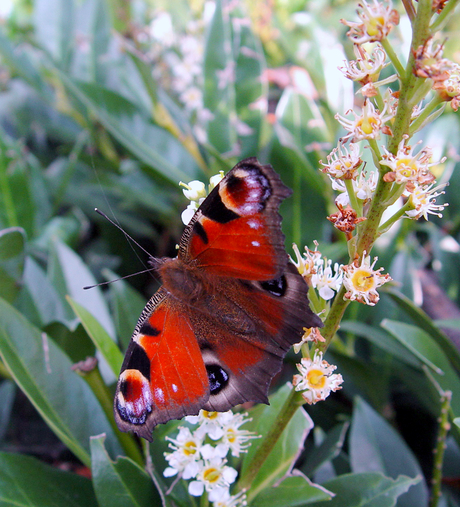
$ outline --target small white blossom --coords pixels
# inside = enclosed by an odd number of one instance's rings
[[[343,379],[341,374],[331,374],[336,369],[336,365],[331,365],[322,359],[322,353],[316,350],[313,360],[306,358],[302,358],[301,363],[296,365],[300,374],[294,376],[293,383],[296,391],[303,391],[302,396],[308,404],[314,404],[327,398],[331,391],[336,391],[340,389]]]
[[[389,103],[385,102],[384,110],[381,112],[377,110],[370,100],[366,100],[361,115],[359,115],[352,110],[347,111],[346,114],[353,113],[354,119],[350,120],[338,114],[334,115],[338,122],[350,133],[342,139],[344,140],[350,139],[354,142],[366,139],[379,139],[385,123],[392,118],[393,113],[387,113]]]
[[[318,290],[318,292],[321,298],[327,301],[333,298],[335,294],[341,287],[343,274],[338,263],[334,263],[334,269],[332,269],[332,260],[319,259],[315,264],[316,272],[311,278],[311,282],[313,287]]]
[[[229,486],[236,480],[237,472],[234,468],[226,465],[226,460],[216,457],[209,460],[205,460],[199,463],[200,469],[196,475],[196,480],[189,482],[189,493],[193,496],[201,496],[206,489],[210,501],[216,501],[228,491]]]
[[[368,257],[364,252],[360,266],[355,263],[341,267],[345,273],[343,278],[343,282],[347,290],[344,299],[355,300],[366,305],[374,306],[379,300],[379,295],[377,291],[378,287],[391,280],[390,274],[381,274],[382,269],[373,270],[378,257],[375,257],[371,266],[369,255]]]
[[[187,479],[195,476],[199,468],[197,464],[201,457],[200,453],[200,449],[202,445],[203,439],[192,433],[189,428],[181,427],[176,438],[166,437],[169,442],[169,447],[174,451],[171,453],[165,453],[165,457],[168,462],[169,466],[165,469],[163,473],[165,477],[170,477],[182,472],[183,478]]]
[[[382,48],[378,46],[374,48],[370,56],[361,46],[355,45],[354,50],[357,59],[347,62],[346,60],[344,67],[339,67],[339,69],[348,79],[359,82],[364,85],[369,83],[373,83],[377,81],[382,70],[389,65],[389,62],[385,63],[386,55]]]
[[[296,354],[300,351],[303,344],[310,342],[316,343],[325,342],[324,338],[321,334],[319,328],[304,328],[304,333],[302,337],[301,341],[293,345],[294,351]]]
[[[373,0],[373,4],[369,4],[366,0],[362,0],[359,5],[358,16],[362,22],[350,22],[342,19],[341,22],[350,28],[346,35],[356,44],[362,44],[368,42],[373,42],[380,41],[387,37],[393,26],[399,24],[399,15],[392,5],[391,0],[385,3],[378,0]]]
[[[414,209],[406,211],[406,214],[409,218],[416,219],[423,217],[427,220],[429,214],[435,215],[441,218],[442,214],[439,212],[444,210],[448,203],[440,204],[436,204],[436,197],[446,193],[443,191],[438,191],[444,188],[447,184],[442,184],[432,188],[433,184],[427,187],[416,185],[410,193],[410,201],[414,208]]]
[[[365,204],[371,200],[375,192],[378,181],[378,173],[374,171],[367,173],[363,171],[360,174],[357,180],[352,181],[354,191],[358,199],[359,199]],[[347,190],[343,181],[330,178],[332,179],[332,188],[340,193],[335,200],[335,202],[345,208],[350,202]]]
[[[356,143],[351,143],[348,150],[346,146],[341,142],[338,144],[327,157],[327,164],[324,164],[320,159],[320,164],[324,166],[324,167],[321,171],[328,174],[331,178],[342,179],[356,179],[358,175],[358,170],[363,161],[360,157],[360,146]]]

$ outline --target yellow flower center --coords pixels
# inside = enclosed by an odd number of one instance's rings
[[[203,410],[202,414],[204,418],[206,418],[210,420],[216,419],[218,416],[218,412],[213,411],[209,411]]]
[[[371,117],[366,117],[357,122],[357,126],[361,129],[363,133],[368,135],[373,133],[375,129],[379,128],[379,123],[377,119],[375,117],[369,116]]]
[[[405,159],[399,159],[396,164],[397,168],[397,172],[406,178],[409,178],[417,173],[417,166],[408,158]]]
[[[374,277],[373,273],[368,270],[364,269],[357,269],[353,275],[351,280],[353,285],[357,291],[362,292],[367,292],[374,288],[375,284],[374,281]]]
[[[214,468],[209,468],[204,471],[203,476],[204,480],[210,483],[214,483],[218,481],[221,475],[218,469]]]
[[[236,441],[236,437],[235,432],[232,428],[229,428],[227,431],[227,439],[230,443],[234,443]]]
[[[324,387],[326,382],[326,378],[322,370],[318,369],[311,369],[307,374],[307,378],[308,382],[312,388],[316,389],[320,389]]]
[[[185,443],[183,451],[185,455],[192,455],[196,453],[196,444],[194,441],[190,441]]]
[[[368,35],[372,36],[372,37],[380,34],[384,25],[385,21],[383,16],[376,16],[378,17],[371,18],[367,21],[366,28]]]

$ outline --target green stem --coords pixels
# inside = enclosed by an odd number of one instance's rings
[[[237,487],[238,491],[244,490],[248,490],[248,503],[259,492],[254,489],[249,490],[252,483],[267,458],[271,452],[282,433],[298,409],[304,402],[301,393],[297,392],[292,388],[271,428],[265,436],[256,451],[244,475],[240,480]]]
[[[452,395],[452,391],[445,391],[441,397],[441,415],[440,415],[436,449],[434,453],[434,459],[432,485],[432,489],[429,507],[437,507],[441,493],[442,468],[447,435],[450,427],[449,420],[448,420],[450,404]]]
[[[393,215],[386,222],[381,225],[380,226],[377,232],[377,237],[379,237],[384,233],[388,231],[396,221],[397,221],[405,215],[405,212],[413,208],[408,201]]]
[[[449,0],[437,18],[432,24],[430,28],[431,33],[433,34],[437,31],[443,28],[443,27],[448,20],[449,16],[458,4],[459,0]]]
[[[416,50],[425,43],[429,36],[429,24],[432,13],[431,9],[432,5],[432,0],[419,0],[418,5],[417,14],[414,23],[411,49],[406,69],[402,77],[400,93],[395,121],[393,128],[393,135],[388,144],[388,151],[395,155],[398,147],[403,135],[409,133],[409,126],[412,112],[411,101],[415,93],[420,85],[416,82],[420,79],[415,76],[412,71],[414,67]]]
[[[384,38],[381,42],[383,48],[387,54],[395,69],[400,78],[403,79],[405,75],[405,70],[399,59],[393,49],[387,38]]]
[[[115,432],[127,455],[137,463],[143,467],[143,457],[132,435],[119,432],[113,417],[113,399],[101,375],[99,368],[96,366],[95,368],[89,371],[83,371],[75,367],[76,372],[86,381],[97,398],[108,420]]]
[[[443,101],[437,93],[432,99],[425,107],[417,118],[418,119],[414,120],[410,127],[410,133],[412,134],[418,131],[426,120],[435,110]]]
[[[362,217],[362,209],[358,202],[353,185],[353,180],[349,179],[345,179],[344,182],[347,191],[351,206],[356,213],[357,213],[358,217]]]
[[[344,299],[347,290],[343,284],[339,291],[336,295],[330,309],[321,332],[322,336],[325,338],[325,342],[318,344],[317,349],[324,353],[335,335],[338,329],[345,311],[350,301]]]

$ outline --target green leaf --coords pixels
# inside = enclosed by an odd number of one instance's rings
[[[313,422],[309,416],[303,408],[299,408],[286,427],[252,483],[247,499],[255,498],[260,492],[276,483],[290,471],[303,447],[304,440],[313,426]],[[252,421],[248,422],[245,428],[259,435],[265,435],[273,425],[291,390],[290,385],[285,385],[270,397],[270,406],[258,405],[251,413]],[[260,444],[261,439],[255,439],[244,458],[241,476],[243,478],[247,468]]]
[[[306,477],[296,470],[294,475],[287,477],[279,485],[274,488],[268,488],[263,491],[251,502],[251,506],[258,507],[300,507],[314,502],[318,502],[324,500],[329,500],[331,497],[324,488],[313,483]]]
[[[414,367],[419,367],[420,361],[412,355],[406,355],[406,348],[390,334],[377,327],[365,324],[363,322],[353,321],[341,321],[340,330],[344,332],[349,332],[364,338],[377,347],[395,357],[399,360]]]
[[[452,391],[451,407],[455,415],[460,415],[460,379],[456,372],[451,365],[449,359],[435,340],[433,336],[418,328],[407,324],[386,319],[382,322],[382,326],[403,344],[411,354],[427,363],[434,365],[434,367],[442,371],[443,375],[432,371],[432,375],[444,391],[448,390]]]
[[[349,427],[349,423],[343,423],[335,426],[328,432],[326,436],[320,444],[308,453],[302,466],[301,470],[305,475],[310,476],[325,463],[334,459],[340,452],[343,446],[346,434]]]
[[[31,320],[35,316],[33,320],[41,329],[53,322],[60,322],[65,324],[69,324],[65,304],[56,291],[50,280],[45,274],[39,264],[30,257],[26,259],[23,281],[23,288],[21,294],[20,302],[18,306],[27,317]]]
[[[88,334],[96,347],[101,353],[116,378],[119,374],[123,359],[123,356],[118,347],[104,329],[97,319],[85,308],[70,298],[68,299],[75,313],[79,318]]]
[[[386,477],[379,473],[362,473],[360,474],[345,474],[323,484],[322,486],[337,495],[327,503],[317,503],[310,505],[313,507],[394,507],[399,496],[408,491],[410,487],[418,483],[420,478],[411,479],[405,476],[400,476],[395,480]]]
[[[213,19],[209,26],[206,41],[204,59],[204,94],[203,99],[205,108],[212,112],[213,117],[207,124],[207,141],[214,146],[219,153],[224,153],[232,150],[236,141],[236,132],[230,121],[231,114],[235,109],[234,86],[229,84],[230,78],[224,78],[225,72],[231,72],[234,64],[231,54],[231,43],[229,27],[224,19],[222,5],[220,0],[216,4]],[[223,81],[226,86],[221,86]]]
[[[55,247],[56,261],[53,265],[54,275],[58,282],[53,285],[60,287],[61,295],[70,295],[72,299],[92,313],[97,315],[98,320],[108,334],[115,340],[115,329],[105,300],[99,287],[95,287],[89,290],[83,290],[84,286],[94,285],[96,282],[91,272],[78,255],[66,245],[59,241],[55,241]]]
[[[34,20],[35,30],[34,32],[39,44],[47,50],[58,61],[61,68],[68,69],[70,64],[70,59],[73,47],[75,47],[74,40],[74,25],[75,17],[73,0],[37,0],[34,5]]]
[[[352,471],[356,473],[373,472],[381,472],[389,477],[396,478],[403,473],[409,476],[423,478],[423,473],[414,455],[405,442],[391,426],[361,398],[357,398],[355,402],[349,440],[349,452]],[[398,507],[411,507],[415,505],[423,507],[428,505],[429,494],[425,482],[421,481],[406,494],[398,500]]]
[[[72,371],[72,364],[66,355],[43,333],[29,323],[25,318],[6,302],[0,298],[0,355],[15,381],[50,427],[68,448],[84,463],[89,466],[90,462],[89,449],[89,439],[91,435],[99,434],[105,431],[108,435],[108,444],[111,454],[121,453],[121,449],[108,421],[95,396],[85,381]]]
[[[3,380],[0,385],[0,401],[1,399],[0,408],[0,442],[4,438],[9,425],[10,417],[13,406],[16,391],[16,387],[13,381],[7,380]]]
[[[442,332],[423,310],[417,306],[408,298],[395,289],[389,289],[387,292],[392,298],[413,320],[418,326],[429,334],[432,338],[442,349],[458,372],[460,372],[460,353],[446,334]]]
[[[69,91],[89,109],[112,135],[124,146],[149,167],[175,185],[180,181],[189,181],[197,178],[200,173],[199,169],[194,159],[185,149],[181,143],[165,130],[151,123],[134,104],[118,94],[95,84],[79,82],[71,79],[64,74],[60,73],[60,78]]]
[[[122,346],[125,350],[128,345],[135,326],[140,315],[146,304],[145,298],[131,286],[122,280],[110,285],[110,291],[112,311]]]
[[[99,507],[149,507],[161,505],[161,498],[148,474],[138,465],[128,458],[120,457],[115,463],[110,459],[104,446],[105,434],[91,438],[92,477]]]
[[[33,507],[94,507],[98,506],[92,485],[90,480],[84,477],[57,469],[43,463],[34,458],[23,455],[0,452],[0,506]]]
[[[0,231],[0,293],[2,297],[10,302],[14,301],[20,289],[20,285],[23,274],[25,255],[24,251],[26,242],[25,231],[19,227],[12,227]]]
[[[314,484],[306,477],[297,471],[294,471],[295,475],[286,477],[280,484],[274,488],[267,488],[259,494],[251,504],[254,507],[300,507],[318,501],[329,500],[331,497],[324,488]]]

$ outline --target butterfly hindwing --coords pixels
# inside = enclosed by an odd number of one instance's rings
[[[196,414],[209,397],[209,384],[201,353],[189,320],[186,313],[180,311],[161,289],[151,299],[141,315],[126,353],[119,377],[115,399],[115,416],[119,428],[125,431],[130,430],[151,441],[152,428],[171,419],[179,419],[189,414]]]

